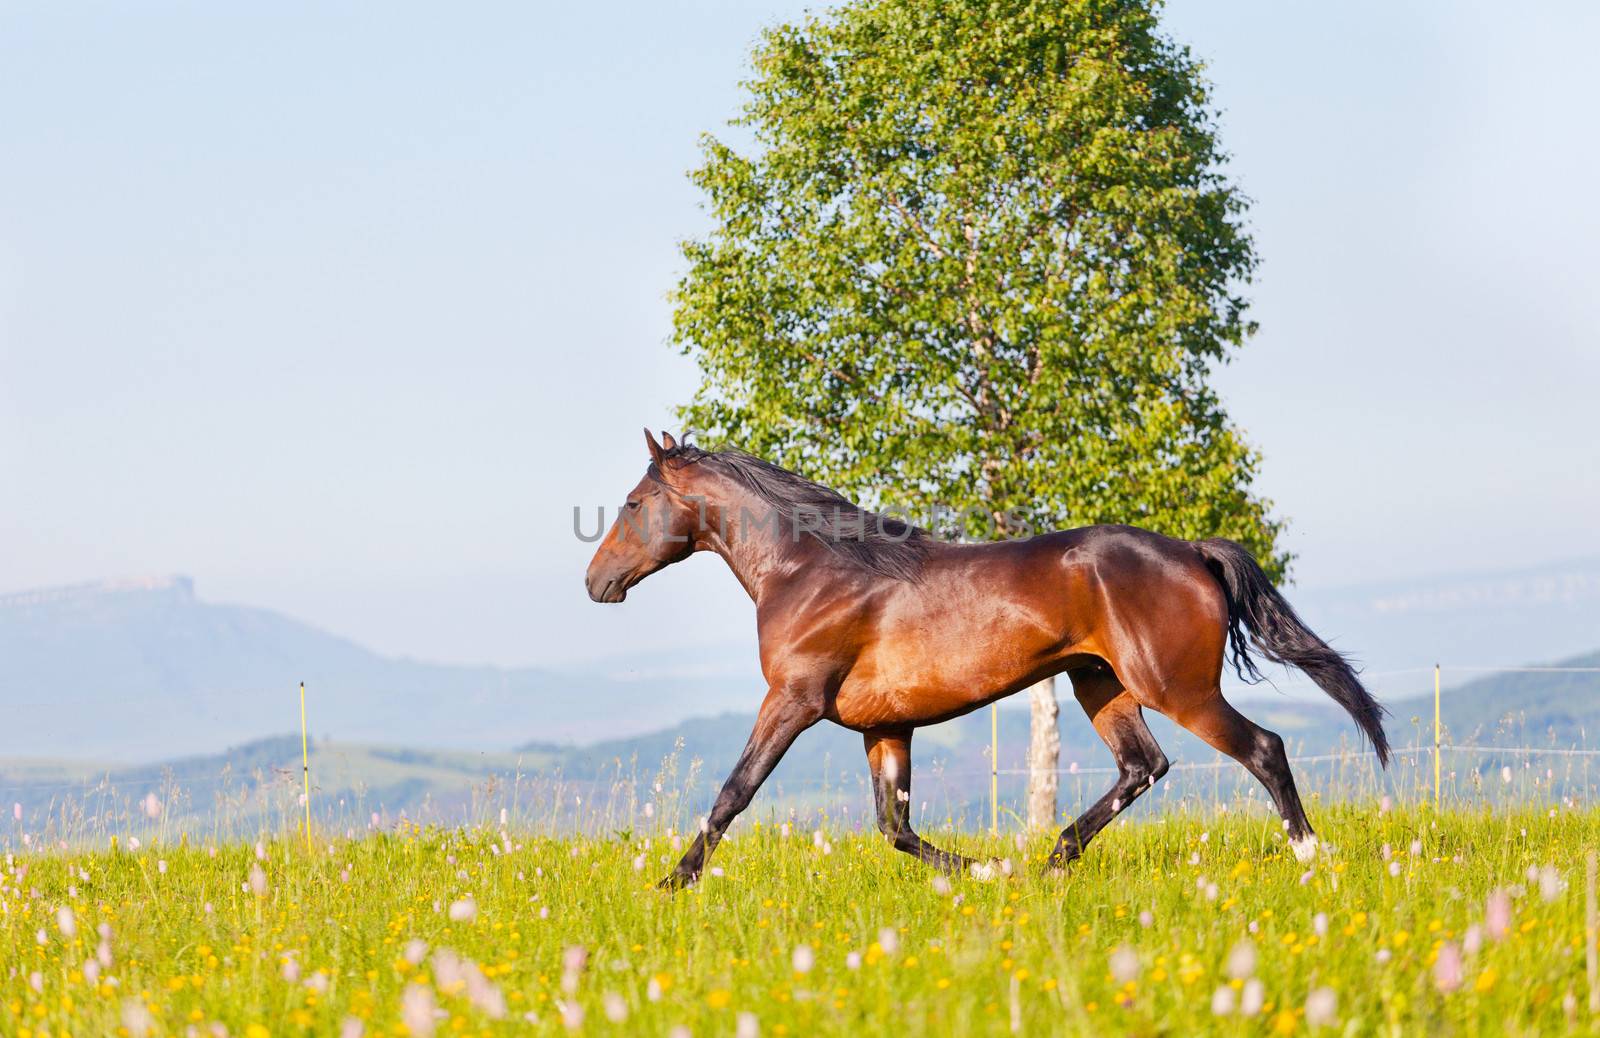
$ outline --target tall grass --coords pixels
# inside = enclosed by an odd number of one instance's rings
[[[1110,828],[1064,876],[1037,875],[1048,838],[993,837],[930,824],[930,835],[966,853],[1010,860],[1010,877],[944,879],[835,817],[802,826],[773,811],[737,824],[699,888],[672,897],[653,890],[684,844],[667,808],[605,832],[552,837],[509,822],[493,817],[449,830],[386,822],[378,831],[319,830],[309,850],[287,823],[276,840],[233,842],[173,832],[86,850],[12,850],[0,889],[0,1000],[8,1034],[426,1034],[596,1033],[659,1034],[997,1033],[1530,1033],[1592,1026],[1585,975],[1583,853],[1600,838],[1600,813],[1557,807],[1383,810],[1375,801],[1320,806],[1313,815],[1332,850],[1308,867],[1287,854],[1277,821],[1247,804],[1189,808]],[[659,798],[651,780],[634,796]]]

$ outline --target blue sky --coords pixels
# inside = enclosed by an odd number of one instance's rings
[[[146,572],[193,574],[203,597],[272,606],[390,652],[438,660],[565,662],[687,638],[717,643],[750,636],[749,605],[716,560],[701,557],[642,586],[621,610],[590,605],[580,584],[590,548],[571,537],[571,505],[617,501],[644,467],[640,425],[666,426],[695,372],[664,345],[679,239],[705,226],[685,173],[696,161],[695,138],[735,112],[748,49],[759,29],[802,5],[798,4],[432,5],[0,4],[0,590]],[[1302,587],[1540,563],[1593,554],[1600,476],[1593,412],[1600,371],[1600,207],[1594,196],[1597,9],[1590,5],[1181,3],[1170,5],[1168,27],[1208,62],[1235,176],[1251,196],[1262,269],[1252,292],[1262,331],[1219,377],[1232,414],[1266,455],[1262,487],[1288,519]]]

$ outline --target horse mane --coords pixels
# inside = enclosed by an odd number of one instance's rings
[[[736,448],[708,450],[682,443],[663,451],[662,461],[704,465],[731,478],[770,505],[779,518],[778,529],[801,530],[826,546],[836,556],[883,577],[914,583],[919,578],[931,539],[929,532],[908,522],[861,507],[834,490],[770,462]]]

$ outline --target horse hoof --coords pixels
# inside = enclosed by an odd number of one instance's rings
[[[693,885],[698,877],[693,874],[674,871],[657,884],[656,889],[667,892],[675,892]]]
[[[1295,858],[1302,863],[1308,862],[1316,857],[1319,847],[1319,840],[1313,833],[1297,840],[1290,839],[1289,843]]]
[[[991,859],[981,862],[973,862],[970,866],[970,875],[975,879],[985,882],[989,882],[1001,877],[1009,877],[1013,871],[1012,864],[1009,859]]]

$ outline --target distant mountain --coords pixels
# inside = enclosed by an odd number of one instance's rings
[[[72,756],[137,762],[211,751],[298,726],[298,681],[307,682],[312,732],[340,739],[472,749],[504,749],[529,739],[564,742],[647,732],[680,720],[687,711],[741,706],[751,701],[750,682],[702,675],[640,681],[617,675],[431,664],[383,656],[272,611],[199,601],[189,579],[176,577],[27,592],[0,597],[0,699],[8,719],[0,731],[0,756]]]
[[[453,666],[382,656],[344,639],[268,610],[205,602],[186,578],[172,577],[16,593],[0,597],[0,757],[72,757],[138,763],[213,752],[298,726],[297,682],[307,681],[311,728],[318,740],[498,752],[530,742],[553,745],[594,744],[601,740],[651,739],[692,717],[752,709],[762,693],[753,640],[611,657],[580,669]],[[1330,589],[1289,589],[1291,598],[1315,628],[1364,663],[1369,686],[1386,702],[1402,703],[1431,689],[1431,663],[1442,660],[1451,703],[1486,718],[1497,701],[1520,702],[1536,688],[1525,723],[1570,731],[1587,723],[1588,686],[1581,677],[1561,688],[1536,681],[1469,685],[1477,673],[1460,666],[1518,664],[1591,650],[1600,640],[1600,560],[1584,560],[1512,573],[1473,574]],[[1348,729],[1341,717],[1323,722],[1328,701],[1299,674],[1275,675],[1273,684],[1245,687],[1226,676],[1229,698],[1289,715],[1294,722]],[[1063,705],[1067,729],[1095,742],[1070,702]],[[860,744],[851,735],[839,755],[857,758]],[[922,733],[919,749],[936,737]]]

